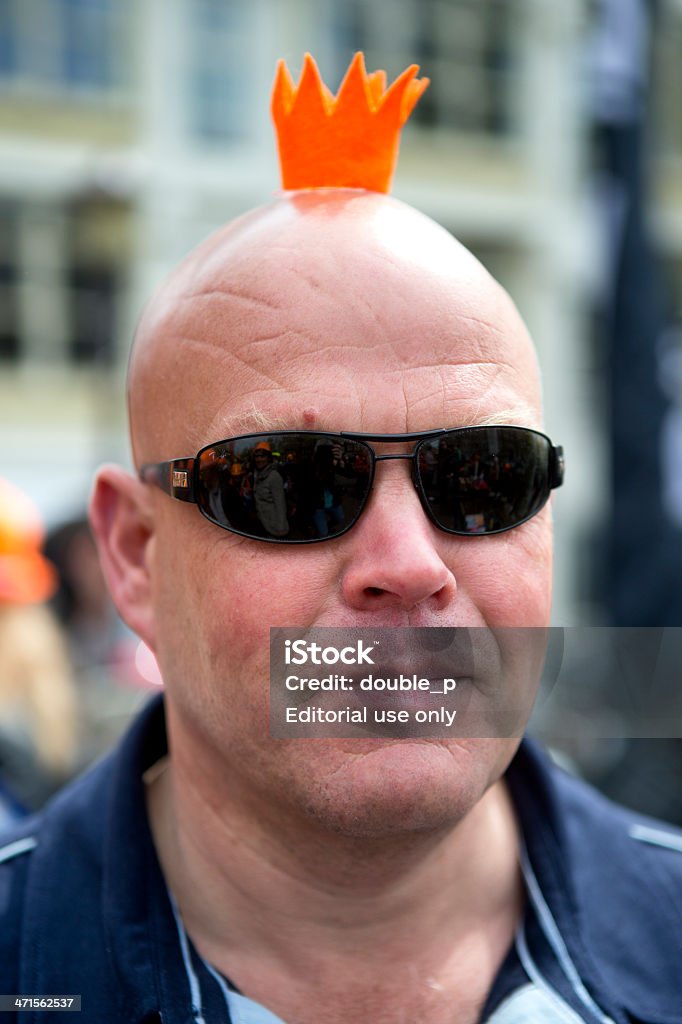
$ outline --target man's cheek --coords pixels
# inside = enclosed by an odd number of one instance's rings
[[[257,635],[259,631],[264,631],[267,639],[270,627],[307,627],[315,624],[333,597],[339,574],[335,561],[309,549],[293,548],[289,549],[267,544],[262,544],[245,551],[239,551],[234,557],[218,564],[211,579],[206,582],[213,604],[220,609],[223,619],[235,632],[249,636]]]
[[[456,576],[460,593],[468,591],[487,624],[501,626],[540,626],[546,624],[551,604],[551,545],[544,545],[535,549],[531,558],[523,545],[510,546],[505,540],[506,534],[496,538],[486,538],[481,544],[476,558],[472,558],[466,568]],[[491,546],[485,551],[481,550],[483,543]]]
[[[247,581],[242,589],[238,586],[210,588],[208,604],[204,593],[205,616],[199,625],[204,684],[211,692],[211,698],[219,715],[229,714],[231,718],[241,720],[255,715],[267,722],[269,687],[270,606],[264,582],[259,588]]]

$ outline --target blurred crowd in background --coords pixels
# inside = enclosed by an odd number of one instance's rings
[[[129,464],[123,395],[126,357],[142,303],[168,270],[209,230],[271,197],[279,185],[267,100],[277,57],[298,69],[305,49],[315,53],[326,81],[335,89],[355,49],[364,49],[369,69],[385,68],[391,79],[413,61],[433,80],[405,134],[394,193],[440,221],[474,251],[512,293],[536,340],[544,375],[547,430],[567,451],[567,482],[554,503],[557,538],[555,620],[558,625],[669,628],[682,625],[682,0],[310,0],[0,0],[0,771],[5,815],[38,806],[62,783],[111,746],[131,715],[160,683],[153,657],[119,620],[106,593],[86,519],[88,486],[97,463],[111,458]],[[599,736],[599,728],[578,718],[573,742],[560,741],[548,720],[545,733],[570,763],[623,802],[682,822],[682,739]]]
[[[119,619],[107,592],[87,520],[75,520],[62,524],[45,536],[40,514],[31,499],[9,482],[0,478],[0,821],[39,807],[58,788],[110,747],[115,741],[155,678],[145,675],[140,644]]]

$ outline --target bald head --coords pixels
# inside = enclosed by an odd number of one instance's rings
[[[293,385],[301,393],[312,365],[333,351],[334,374],[352,384],[365,353],[373,352],[366,364],[409,369],[412,353],[425,352],[421,375],[409,372],[400,386],[418,398],[431,387],[423,379],[424,362],[441,379],[443,366],[460,367],[463,379],[474,365],[494,379],[502,366],[516,381],[518,413],[501,397],[500,419],[539,420],[538,382],[532,344],[511,300],[478,261],[442,227],[412,208],[384,195],[351,190],[332,190],[293,194],[247,214],[221,229],[191,253],[172,274],[148,304],[139,327],[130,363],[129,392],[132,441],[137,462],[190,454],[209,439],[211,426],[201,414],[208,392],[221,391],[212,419],[224,420],[228,405],[237,431],[258,425],[258,411],[268,408],[270,398]],[[311,388],[309,405],[300,411],[301,426],[315,422],[316,392]],[[452,421],[445,389],[442,400],[443,425]],[[248,399],[244,399],[244,369],[249,368]],[[477,421],[473,408],[463,418]]]
[[[416,490],[409,444],[397,438],[376,471],[362,515],[329,543],[294,545],[263,543],[294,523],[312,540],[325,540],[324,530],[349,512],[324,478],[261,465],[256,457],[239,461],[237,483],[222,472],[220,489],[204,489],[206,502],[219,494],[223,516],[246,516],[248,532],[222,528],[193,506],[110,467],[100,474],[92,512],[113,593],[123,616],[154,652],[165,680],[173,756],[186,766],[204,758],[205,785],[221,788],[220,779],[242,779],[243,791],[294,814],[334,832],[387,829],[390,834],[459,820],[503,771],[517,741],[486,740],[460,744],[358,744],[358,740],[273,744],[268,731],[269,629],[274,626],[540,626],[548,622],[551,591],[551,520],[546,508],[511,532],[467,538],[437,527]],[[226,226],[190,255],[154,297],[143,315],[130,367],[130,411],[137,464],[194,457],[203,447],[244,434],[291,431],[350,432],[391,435],[493,423],[540,427],[538,377],[532,345],[512,302],[473,256],[433,221],[391,198],[358,191],[331,190],[287,196]],[[444,495],[455,482],[452,472],[437,481]]]

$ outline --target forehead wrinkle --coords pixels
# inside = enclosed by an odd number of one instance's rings
[[[183,301],[189,301],[194,295],[208,299],[197,308],[195,302],[185,315],[195,316],[201,326],[199,333],[217,333],[224,336],[226,326],[223,317],[233,321],[234,334],[247,336],[232,348],[241,355],[254,346],[274,344],[289,336],[308,343],[301,346],[300,357],[313,350],[317,358],[333,348],[338,353],[339,343],[320,346],[324,322],[334,324],[336,317],[326,315],[325,307],[332,306],[343,315],[339,323],[344,336],[342,347],[350,352],[367,350],[367,340],[353,344],[348,335],[353,326],[363,334],[371,323],[376,344],[383,343],[400,363],[410,359],[403,339],[394,339],[397,318],[392,306],[390,316],[360,289],[353,289],[351,302],[347,292],[326,280],[321,281],[322,272],[315,273],[307,267],[282,267],[280,273],[289,281],[292,277],[308,291],[313,290],[315,301],[304,300],[290,288],[284,289],[279,303],[264,294],[268,284],[262,280],[257,294],[242,285],[243,267],[239,275],[239,285],[225,284],[192,291],[183,296]],[[499,355],[490,351],[492,336],[506,338],[509,343],[520,341],[508,319],[509,309],[501,309],[504,330],[483,317],[470,315],[461,308],[462,295],[459,301],[443,315],[441,309],[423,309],[419,333],[426,336],[433,350],[440,347],[437,358],[441,362],[452,362],[451,352],[453,344],[474,346],[480,356]],[[252,305],[254,313],[265,315],[265,319],[255,326],[246,312]],[[236,298],[236,307],[228,312],[225,305],[232,306],[231,298]],[[479,358],[480,363],[502,360]],[[445,327],[448,336],[438,343]],[[255,336],[247,337],[256,326],[258,330]],[[283,318],[290,320],[286,327],[281,326]],[[474,329],[473,335],[465,329],[467,324]],[[380,339],[375,337],[377,326],[381,331]],[[497,300],[495,306],[503,305]],[[213,310],[213,299],[217,305]]]
[[[268,416],[271,407],[285,408],[287,383],[308,403],[319,395],[319,363],[330,363],[329,415],[338,409],[345,419],[362,400],[352,382],[363,375],[362,365],[371,351],[372,372],[387,380],[386,360],[392,362],[398,373],[411,373],[419,338],[432,357],[427,366],[442,379],[450,366],[459,378],[443,386],[443,421],[472,401],[474,375],[478,375],[480,414],[490,414],[489,387],[481,401],[481,375],[486,366],[511,370],[525,383],[520,395],[533,386],[530,361],[519,357],[526,370],[514,364],[528,342],[518,328],[520,319],[507,295],[468,255],[464,263],[455,259],[451,274],[431,276],[432,259],[422,269],[419,255],[432,234],[418,232],[419,249],[414,260],[399,248],[400,259],[385,247],[386,239],[377,241],[363,212],[369,200],[362,200],[362,215],[339,235],[332,219],[287,217],[262,231],[242,230],[201,248],[184,277],[185,288],[169,296],[162,313],[163,325],[150,323],[152,336],[186,323],[188,337],[198,344],[196,363],[218,358],[235,380],[225,382],[231,393],[214,419],[223,435],[296,426],[301,417]],[[143,396],[145,426],[156,433],[152,395],[159,369],[167,380],[169,365],[181,381],[184,350],[169,358],[166,344],[153,344],[153,360],[144,375],[148,390]],[[407,402],[413,389],[407,378],[399,378],[405,416],[426,405],[426,396]],[[244,385],[247,395],[263,395],[263,409],[228,413],[227,405],[241,403]],[[211,365],[188,384],[195,392],[210,385]],[[377,417],[377,409],[369,392],[366,397],[367,424]],[[504,405],[513,405],[515,397],[506,390]],[[316,364],[307,373],[311,352]]]
[[[266,302],[270,313],[275,309],[280,318],[285,316],[288,329],[300,338],[307,339],[318,352],[324,325],[335,325],[335,331],[344,335],[344,342],[348,347],[353,330],[364,336],[370,331],[370,337],[390,344],[400,317],[396,316],[395,303],[401,299],[410,306],[403,294],[406,288],[394,289],[394,300],[387,310],[385,282],[379,282],[367,295],[367,278],[363,279],[360,287],[349,287],[349,277],[353,275],[351,266],[339,267],[334,275],[326,260],[323,270],[307,267],[277,267],[281,299],[280,303]],[[424,324],[424,318],[429,319],[429,313],[424,308],[421,312],[422,333],[431,326],[434,334],[442,330],[443,320],[435,313],[430,316],[432,324]],[[267,281],[261,280],[261,290],[271,290]],[[356,347],[365,348],[368,342],[362,341]],[[325,257],[334,254],[325,252]]]
[[[234,376],[242,367],[250,377],[256,376],[257,380],[249,383],[253,386],[262,387],[263,381],[269,385],[268,390],[280,390],[283,385],[273,374],[240,357],[238,353],[215,342],[201,338],[183,337],[181,340],[182,350],[178,349],[174,361],[176,368],[176,380],[180,385],[180,400],[186,391],[187,377],[183,364],[190,355],[194,358],[203,359],[208,355],[212,363],[218,363],[214,373],[220,372],[221,367],[225,365],[225,373],[229,375],[231,384],[236,391]],[[195,382],[196,386],[203,382]],[[205,380],[203,386],[205,390]]]
[[[332,343],[321,345],[320,338],[297,326],[284,328],[273,334],[256,334],[252,337],[243,340],[241,344],[235,349],[235,353],[246,363],[248,353],[262,347],[285,340],[289,342],[300,339],[307,343],[305,347],[299,345],[299,351],[294,353],[290,347],[287,351],[287,359],[292,362],[302,359],[309,359],[312,352],[317,359],[330,352],[337,353],[346,349],[356,351],[365,351],[367,346],[360,344],[353,346],[344,344],[340,345]],[[280,351],[268,352],[259,358],[266,359],[277,359],[280,355]]]
[[[499,394],[491,403],[491,394],[494,388],[502,392],[503,388],[500,382],[501,367],[497,367],[489,376],[483,386],[483,391],[479,380],[475,402],[476,413],[477,417],[484,415],[489,415],[489,411],[501,403]],[[538,417],[539,413],[537,411],[534,420]],[[497,415],[495,410],[492,415]],[[509,389],[505,388],[504,393]]]
[[[503,405],[515,406],[520,403],[526,408],[535,410],[533,419],[541,418],[541,401],[536,377],[531,373],[524,373],[516,366],[504,363],[500,364],[492,362],[471,364],[458,364],[441,368],[446,398],[456,401],[473,402],[477,408],[482,408],[486,415]]]
[[[406,430],[413,429],[412,420],[430,406],[429,422],[416,424],[425,428],[443,426],[509,422],[508,416],[490,408],[485,398],[497,384],[501,373],[516,369],[511,364],[488,361],[452,363],[448,367],[438,363],[382,370],[383,388],[376,390],[376,399],[372,397],[371,389],[364,388],[361,395],[355,394],[354,381],[369,377],[374,387],[376,366],[360,369],[355,362],[342,367],[338,359],[338,346],[329,346],[317,352],[318,359],[327,351],[336,357],[328,375],[329,388],[320,388],[319,365],[308,367],[309,373],[301,373],[296,367],[300,357],[286,361],[275,370],[267,372],[257,366],[256,361],[244,359],[240,354],[217,343],[186,338],[183,353],[178,352],[178,360],[196,347],[200,353],[208,352],[212,360],[226,365],[225,375],[230,382],[228,392],[210,423],[190,428],[191,443],[198,447],[215,439],[247,433],[306,428],[305,418],[301,409],[291,406],[291,412],[272,414],[268,409],[274,400],[288,406],[287,377],[293,376],[298,387],[308,385],[308,392],[298,400],[306,407],[313,396],[316,402],[327,400],[347,413],[349,400],[359,399],[358,422],[348,422],[347,429],[356,429],[365,414],[370,423],[377,410],[371,407],[373,402],[395,415],[396,408],[383,400],[380,392],[386,388],[399,391]],[[253,401],[250,408],[236,412],[226,409],[239,397],[241,369],[245,370],[249,392],[262,394],[262,406]],[[506,393],[504,403],[520,410],[514,414],[523,423],[537,423],[538,416],[527,402],[520,406],[509,403]],[[331,408],[320,412],[319,429],[339,429],[339,420]],[[339,378],[347,383],[341,407],[338,388]],[[481,397],[482,377],[490,376]],[[459,371],[448,381],[448,371]],[[471,407],[472,391],[476,403]],[[437,402],[439,392],[443,398]]]
[[[499,394],[496,398],[496,408],[492,409],[477,392],[477,386],[473,384],[474,396],[456,390],[457,385],[447,379],[447,367],[439,367],[439,379],[436,386],[432,386],[433,377],[431,372],[425,380],[426,386],[419,393],[416,387],[409,388],[404,381],[403,391],[409,419],[419,417],[421,409],[432,410],[439,404],[441,411],[441,422],[432,426],[448,426],[500,425],[506,424],[539,426],[542,419],[538,405],[517,394],[517,388],[499,385]],[[495,378],[488,388],[495,386]],[[457,383],[462,387],[460,378]]]
[[[508,332],[503,330],[500,326],[482,318],[469,314],[459,313],[459,319],[472,323],[487,330],[504,337],[508,337]]]
[[[348,364],[339,358],[339,348],[332,347],[318,351],[315,364],[305,362],[299,367],[300,357],[293,358],[278,367],[277,382],[283,393],[292,382],[300,390],[308,387],[316,394],[336,402],[345,401],[356,392],[356,383],[368,381],[370,386],[362,389],[374,395],[386,405],[383,392],[401,390],[408,409],[442,392],[444,405],[475,400],[479,405],[495,387],[501,393],[491,405],[499,405],[503,394],[514,396],[512,403],[505,397],[504,404],[516,404],[517,399],[532,409],[532,403],[526,396],[529,391],[534,392],[534,378],[530,375],[520,375],[518,368],[511,364],[492,361],[453,363],[449,364],[435,363],[421,364],[409,367],[397,366],[391,369],[372,360],[365,365],[352,359]],[[328,350],[336,357],[330,363],[326,374],[320,364],[322,355]],[[515,383],[519,375],[524,386],[521,390]],[[271,383],[275,378],[271,375],[267,378]]]
[[[186,301],[191,301],[193,297],[214,299],[218,302],[235,299],[237,306],[241,303],[280,314],[311,307],[311,297],[320,305],[338,302],[338,288],[335,279],[326,280],[330,277],[329,258],[331,254],[328,248],[324,253],[326,264],[323,270],[315,262],[320,259],[319,243],[312,252],[295,248],[285,251],[284,257],[274,258],[277,247],[270,244],[263,250],[241,252],[237,260],[232,260],[210,273],[210,283],[187,293]],[[220,276],[218,283],[213,283],[217,272]]]
[[[238,303],[242,303],[259,308],[265,308],[279,312],[282,308],[281,304],[275,302],[262,294],[251,294],[234,286],[230,286],[226,284],[222,287],[216,285],[184,293],[178,297],[180,302],[191,302],[195,303],[200,300],[220,301],[226,299]]]
[[[316,309],[316,322],[309,325],[301,315],[300,306],[278,306],[268,300],[260,303],[256,300],[256,309],[249,315],[240,308],[228,309],[212,302],[199,307],[191,307],[182,315],[185,332],[196,340],[222,346],[244,362],[257,367],[260,360],[279,360],[284,343],[288,343],[286,352],[287,360],[307,358],[314,352],[316,359],[330,352],[336,354],[343,349],[363,351],[368,347],[365,341],[358,341],[357,345],[351,344],[347,338],[340,342],[334,340],[324,343],[324,325],[334,323],[331,317],[323,316],[320,307]],[[329,329],[329,334],[336,334],[338,327]],[[348,320],[348,308],[344,319]]]
[[[352,320],[358,331],[372,330],[375,337],[377,329],[385,340],[384,344],[390,345],[391,336],[395,331],[395,310],[386,311],[383,307],[385,294],[389,284],[382,280],[379,293],[375,291],[365,296],[361,287],[354,287],[355,268],[343,263],[333,249],[326,254],[325,270],[329,279],[324,279],[318,267],[285,267],[284,271],[312,291],[315,305],[305,296],[301,297],[292,290],[288,292],[289,303],[286,310],[295,314],[297,318],[296,326],[292,328],[299,336],[310,338],[315,346],[319,345],[319,336],[315,336],[301,321],[301,316],[306,318],[314,311],[316,317],[326,321],[339,314],[344,325]],[[364,350],[367,346],[366,342],[360,342],[357,347]],[[332,263],[335,271],[335,277],[330,274]],[[373,254],[377,259],[381,255],[380,251]],[[402,296],[402,292],[396,292],[396,298]],[[377,301],[377,294],[381,295],[381,301]],[[361,284],[368,284],[365,278]]]
[[[416,365],[409,365],[407,360],[414,357],[414,350],[405,345],[405,340],[368,343],[362,339],[355,341],[348,339],[336,342],[321,343],[320,337],[298,326],[285,328],[273,334],[257,334],[232,347],[233,354],[247,365],[257,366],[260,359],[274,359],[280,357],[280,351],[268,352],[266,346],[283,341],[303,340],[308,343],[305,347],[299,346],[297,351],[287,350],[286,361],[293,366],[301,360],[308,360],[312,352],[318,362],[331,354],[337,369],[360,356],[360,364],[347,367],[355,374],[365,372],[376,373],[376,367],[364,372],[361,364],[371,356],[390,358],[394,364],[393,370],[382,367],[382,373],[401,373],[428,369],[439,372],[444,368],[463,368],[488,367],[507,370],[514,376],[521,375],[526,381],[529,374],[522,374],[519,366],[514,362],[501,358],[464,358],[459,359],[451,344],[443,343],[446,352],[430,361],[421,361]],[[257,352],[261,345],[267,351],[253,363],[248,362],[248,353]],[[469,344],[471,339],[462,339],[463,344]]]

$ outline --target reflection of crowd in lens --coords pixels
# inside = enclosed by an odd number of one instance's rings
[[[269,442],[262,441],[256,444],[253,454],[253,498],[256,515],[266,534],[275,537],[283,537],[288,535],[289,527],[283,479],[274,460],[272,448]]]
[[[473,534],[493,531],[499,528],[512,517],[523,517],[534,507],[541,485],[544,465],[541,461],[541,449],[529,450],[523,455],[513,451],[488,452],[483,454],[477,448],[469,452],[444,438],[424,446],[419,457],[419,472],[427,496],[443,522],[451,528]]]
[[[358,499],[365,495],[370,468],[367,448],[356,442],[333,437],[281,434],[238,439],[205,451],[201,457],[201,474],[206,487],[207,510],[219,519],[226,516],[232,528],[250,535],[304,541],[341,533],[356,515]],[[546,439],[538,436],[537,446],[480,447],[480,437],[466,445],[465,439],[439,438],[422,446],[418,459],[419,478],[431,508],[445,527],[470,534],[490,532],[501,528],[512,519],[522,519],[532,512],[541,493],[546,473],[548,450]]]
[[[236,441],[205,452],[201,458],[201,475],[206,486],[209,511],[224,510],[233,529],[269,537],[308,540],[339,532],[352,519],[353,498],[366,490],[369,462],[365,451],[352,442],[342,442],[322,437],[303,439],[271,435],[258,441]]]

